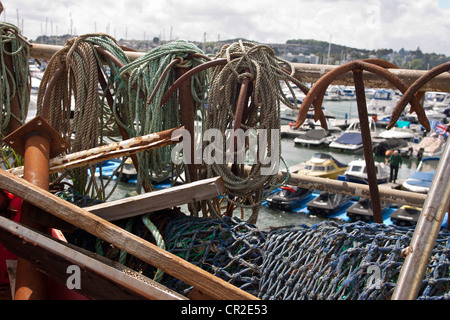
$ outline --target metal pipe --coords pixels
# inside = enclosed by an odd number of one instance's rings
[[[375,164],[374,163],[372,142],[367,110],[363,76],[361,69],[353,69],[355,90],[357,102],[357,105],[360,122],[363,145],[364,158],[366,163],[369,187],[371,196],[371,203],[373,214],[374,222],[379,223],[383,223],[378,186]]]
[[[320,79],[325,74],[338,67],[335,66],[315,64],[297,63],[293,63],[294,71],[294,77],[300,81],[307,83],[313,83]],[[64,46],[47,45],[41,44],[33,44],[30,50],[30,57],[37,59],[44,59],[49,60],[58,51]],[[438,91],[449,92],[450,84],[450,73],[439,74],[433,81],[426,83],[422,89],[424,91]],[[401,79],[405,84],[410,85],[416,80],[426,73],[426,71],[420,70],[397,69],[389,68],[388,70]],[[365,83],[366,87],[377,88],[396,88],[393,84],[379,76],[368,72],[364,72]],[[333,80],[333,84],[340,85],[353,85],[353,76],[351,71],[340,76]],[[136,52],[126,51],[125,53],[132,62],[145,54],[144,52]]]
[[[447,143],[444,154],[441,158],[420,216],[410,243],[409,247],[405,249],[406,257],[400,273],[399,278],[392,297],[393,300],[412,300],[417,299],[421,283],[424,277],[428,263],[443,221],[448,205],[450,197],[450,172],[449,168],[450,162],[450,144]]]
[[[37,132],[33,132],[28,138],[25,143],[24,166],[24,179],[45,190],[49,190],[49,170],[50,142],[48,137],[42,135]],[[37,269],[35,265],[21,257],[18,257],[17,261],[16,282],[14,300],[43,300],[48,298],[47,277]],[[30,217],[35,207],[25,202],[23,202],[20,220],[21,224],[43,233],[48,233],[48,228],[43,226]]]
[[[316,177],[294,173],[290,173],[286,184],[293,185],[308,189],[349,195],[355,197],[366,198],[370,198],[370,189],[368,185],[337,180],[333,179]],[[423,207],[426,198],[426,194],[420,194],[413,192],[399,190],[388,187],[379,187],[380,199],[383,202],[402,205],[408,205],[420,207]],[[281,183],[286,180],[287,172],[279,171],[277,175],[278,182]],[[246,173],[251,172],[251,166],[246,165],[243,169]]]
[[[182,137],[177,135],[172,137],[173,132],[178,129],[183,129],[183,127],[179,127],[147,135],[129,139],[102,146],[65,155],[58,156],[49,160],[49,173],[51,174],[65,170],[72,169],[89,165],[116,158],[130,156],[140,152],[146,151],[171,144],[178,143]],[[24,166],[8,169],[7,171],[12,174],[18,176],[23,176]]]

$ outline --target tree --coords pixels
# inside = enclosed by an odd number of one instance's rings
[[[418,70],[425,70],[426,68],[426,67],[422,59],[416,59],[412,60],[410,65],[411,67],[411,69]]]

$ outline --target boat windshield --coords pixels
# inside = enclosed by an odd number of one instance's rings
[[[353,172],[360,172],[362,168],[362,166],[359,166],[356,165],[352,166],[350,171]]]
[[[389,100],[390,98],[390,93],[386,91],[376,91],[373,96],[373,99],[382,100]]]
[[[421,162],[417,170],[417,172],[428,172],[433,171],[437,169],[439,163],[439,159],[429,159],[431,160],[423,161]]]

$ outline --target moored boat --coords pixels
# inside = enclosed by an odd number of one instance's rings
[[[422,212],[421,208],[405,205],[403,205],[398,209],[391,214],[390,218],[394,224],[401,226],[412,226],[416,225],[420,216],[421,210]]]
[[[322,128],[318,128],[320,129],[316,129],[305,131],[305,133],[300,135],[294,139],[294,143],[309,146],[319,146],[328,145],[337,138],[336,137],[335,135],[334,135],[329,131]]]
[[[347,215],[351,220],[356,221],[373,222],[374,219],[373,216],[372,202],[371,199],[363,198],[365,199],[360,199],[360,200],[349,207],[346,211],[347,211]],[[383,210],[387,207],[387,203],[383,202],[380,203],[381,206],[381,210]]]
[[[275,209],[284,210],[290,210],[300,205],[304,201],[309,198],[312,193],[312,191],[308,189],[303,188],[294,186],[282,186],[280,191],[272,193],[267,199],[267,203],[268,207]]]
[[[367,169],[365,160],[355,160],[350,162],[344,174],[345,180],[349,182],[353,182],[357,183],[368,184],[368,180]],[[389,178],[389,170],[385,163],[376,162],[374,163],[376,170],[377,180],[378,184],[387,183]]]
[[[307,209],[313,214],[320,214],[329,215],[334,213],[341,209],[345,206],[351,203],[352,196],[327,192],[324,191],[319,194],[319,196],[307,203]]]
[[[406,179],[402,185],[403,188],[409,191],[421,193],[428,193],[438,165],[440,158],[438,157],[426,157],[421,160],[416,171],[410,178]]]
[[[321,153],[315,153],[311,159],[307,161],[303,167],[297,171],[297,173],[306,175],[310,176],[326,178],[337,179],[339,175],[345,172],[347,165],[342,163],[329,154]]]

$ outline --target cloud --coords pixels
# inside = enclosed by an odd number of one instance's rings
[[[100,0],[67,0],[61,1],[37,0],[3,0],[7,21],[17,24],[16,8],[24,25],[24,36],[34,39],[43,32],[50,36],[52,24],[54,34],[65,34],[70,31],[70,15],[76,33],[106,32],[109,24],[109,34],[118,38],[143,39],[145,33],[147,39],[157,36],[161,36],[168,41],[172,29],[172,37],[195,41],[201,41],[205,32],[209,41],[216,41],[219,35],[222,40],[240,37],[264,43],[283,43],[290,39],[314,39],[327,41],[332,37],[332,42],[346,46],[367,49],[385,48],[415,50],[418,46],[425,52],[445,53],[450,56],[450,44],[446,37],[450,30],[450,10],[439,6],[437,0],[370,0],[366,1],[344,0],[340,1],[326,0],[281,0],[277,1],[269,0],[250,1],[230,0],[225,1],[207,0],[155,0],[147,2],[135,0],[112,1]]]

